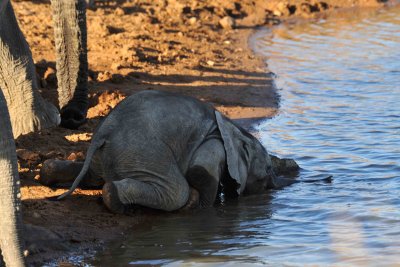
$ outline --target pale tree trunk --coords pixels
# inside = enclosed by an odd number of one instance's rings
[[[0,89],[0,246],[4,261],[7,267],[16,267],[25,266],[21,248],[22,240],[21,234],[22,230],[22,224],[20,192],[20,183],[18,174],[16,150],[6,103],[2,92]]]
[[[7,3],[2,11],[0,9],[0,87],[2,88],[9,110],[14,136],[16,138],[21,134],[23,134],[51,127],[56,126],[60,123],[60,118],[58,110],[52,105],[43,99],[38,92],[38,88],[35,69],[30,49],[18,25],[11,3]]]
[[[59,104],[61,111],[61,125],[68,128],[75,128],[85,121],[88,107],[87,88],[88,71],[87,50],[86,8],[85,0],[51,0],[53,12],[54,29],[55,33],[56,59],[58,86],[58,94]]]

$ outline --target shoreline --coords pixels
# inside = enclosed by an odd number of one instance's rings
[[[57,128],[22,136],[16,140],[22,185],[23,213],[25,222],[45,227],[61,236],[72,251],[47,251],[27,257],[28,263],[35,266],[41,265],[46,262],[65,266],[74,262],[68,256],[92,255],[95,251],[103,249],[109,241],[123,238],[124,232],[138,223],[163,215],[159,212],[146,211],[128,215],[115,215],[108,212],[100,201],[101,190],[77,190],[70,199],[60,202],[52,202],[46,198],[62,194],[66,189],[54,189],[38,184],[39,171],[43,161],[50,158],[83,160],[94,129],[101,117],[106,115],[114,106],[126,96],[141,90],[164,90],[187,94],[212,103],[223,113],[248,127],[256,120],[275,116],[279,108],[279,96],[275,88],[265,60],[253,51],[249,44],[250,38],[260,27],[271,27],[280,21],[307,21],[333,15],[344,8],[380,7],[384,5],[375,5],[376,1],[325,1],[329,4],[333,2],[340,4],[339,11],[331,7],[318,12],[311,9],[322,5],[315,1],[269,1],[270,14],[262,1],[252,1],[257,4],[253,7],[250,1],[241,1],[239,10],[237,3],[216,3],[212,13],[208,4],[183,1],[169,1],[167,6],[152,4],[141,1],[128,2],[120,5],[100,6],[94,11],[88,9],[88,38],[90,78],[89,88],[91,107],[88,113],[88,123],[76,130]],[[12,2],[21,26],[31,47],[40,79],[42,96],[54,102],[56,83],[55,79],[54,52],[49,3],[45,1],[24,2]],[[219,21],[229,13],[235,17],[236,25],[233,29],[220,27]],[[179,18],[163,21],[165,15],[181,12]],[[305,12],[291,14],[294,5],[298,9],[304,6]],[[127,44],[127,39],[133,43]]]

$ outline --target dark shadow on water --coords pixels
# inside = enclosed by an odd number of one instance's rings
[[[151,216],[141,223],[133,227],[127,235],[127,239],[113,242],[108,249],[100,253],[91,263],[95,266],[107,266],[148,265],[157,266],[172,262],[178,262],[182,265],[186,262],[197,263],[222,263],[228,261],[251,263],[260,263],[258,257],[246,255],[236,249],[248,249],[263,244],[268,240],[268,224],[273,211],[269,203],[273,197],[269,194],[253,196],[243,197],[239,200],[230,201],[212,208],[194,211],[157,214]]]

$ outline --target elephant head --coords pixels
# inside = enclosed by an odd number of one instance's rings
[[[237,195],[261,193],[267,189],[274,188],[280,188],[295,183],[296,180],[280,177],[275,174],[284,174],[290,172],[294,172],[298,171],[299,167],[295,161],[291,159],[280,159],[274,156],[270,156],[265,147],[253,136],[229,119],[217,112],[216,113],[216,119],[223,141],[226,153],[227,167],[229,175],[232,179],[228,182],[230,188],[234,187]]]
[[[226,153],[227,165],[229,175],[236,184],[236,192],[238,195],[245,194],[252,194],[264,191],[265,189],[273,187],[273,180],[275,176],[272,167],[272,161],[267,151],[256,138],[237,125],[229,119],[216,112],[216,119],[223,141]]]

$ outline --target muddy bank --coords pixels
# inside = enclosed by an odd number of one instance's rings
[[[88,26],[89,90],[91,105],[88,115],[88,123],[76,130],[57,128],[22,136],[17,140],[25,221],[48,228],[63,237],[73,253],[81,254],[102,246],[108,241],[123,236],[123,232],[132,227],[139,221],[153,218],[147,212],[123,216],[110,214],[102,205],[99,190],[77,190],[71,198],[61,202],[50,201],[45,198],[61,194],[64,190],[42,186],[38,183],[40,166],[44,160],[51,158],[83,160],[93,131],[100,119],[125,97],[141,90],[165,90],[189,95],[214,103],[216,107],[230,117],[245,122],[273,116],[278,109],[279,98],[274,90],[271,77],[262,58],[256,57],[248,47],[248,38],[257,26],[275,25],[288,18],[310,18],[327,15],[336,9],[358,6],[378,7],[383,5],[382,1],[371,0],[349,1],[261,1],[180,1],[176,0],[160,1],[138,1],[97,1],[96,9],[87,11]],[[50,5],[48,1],[14,1],[13,4],[22,29],[31,47],[41,85],[42,96],[56,103],[56,86],[54,44]],[[67,253],[48,251],[29,256],[28,261],[35,265],[62,258]]]

